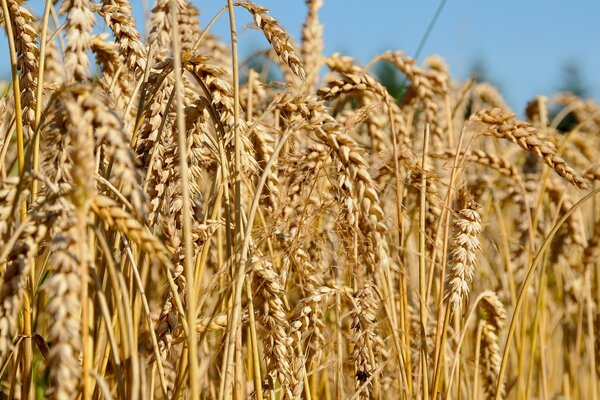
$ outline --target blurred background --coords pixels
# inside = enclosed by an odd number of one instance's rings
[[[521,113],[527,102],[536,94],[549,95],[558,91],[569,90],[583,97],[600,98],[600,0],[561,1],[557,0],[500,1],[450,0],[445,1],[357,0],[325,0],[319,16],[324,26],[325,56],[337,51],[355,58],[364,65],[375,55],[387,49],[402,50],[421,61],[428,55],[437,54],[447,61],[453,78],[462,80],[476,74],[478,80],[490,82],[498,87],[511,107]],[[255,2],[268,8],[297,41],[306,11],[304,0],[258,0]],[[250,27],[250,18],[241,8],[237,13],[241,59],[251,56],[267,44],[262,35]],[[192,1],[200,10],[203,27],[207,24],[226,2],[225,0]],[[0,43],[0,80],[10,80],[10,67],[5,33]],[[149,13],[153,5],[152,0],[132,0],[140,31],[144,32],[144,13]],[[394,71],[384,65],[376,65],[374,71],[387,82],[391,91],[402,82]],[[211,31],[229,43],[228,16],[224,13]],[[44,1],[34,0],[28,2],[36,15],[41,15]],[[98,24],[97,31],[107,30],[102,24]]]

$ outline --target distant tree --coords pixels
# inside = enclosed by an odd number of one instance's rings
[[[252,69],[259,73],[264,78],[266,82],[270,82],[278,80],[281,80],[282,75],[277,66],[273,61],[269,59],[264,51],[258,51],[253,53],[246,59],[244,64],[245,68],[242,70],[241,83],[244,84],[247,80],[248,73],[246,72]]]
[[[580,65],[574,60],[569,60],[563,65],[562,74],[562,78],[560,81],[559,90],[565,92],[570,92],[580,97],[586,97],[588,93],[586,87],[585,81],[583,75]]]
[[[588,94],[587,87],[580,65],[574,60],[570,60],[563,64],[562,75],[558,89],[562,92],[570,92],[581,98],[585,98]],[[571,112],[564,117],[560,122],[557,129],[562,132],[568,132],[577,126],[580,122],[576,117],[575,113]],[[556,116],[562,107],[559,107],[551,110],[551,116]]]
[[[476,82],[480,83],[485,82],[491,83],[489,78],[488,69],[487,65],[485,61],[481,56],[477,56],[472,62],[470,70],[470,75],[475,77]]]
[[[400,99],[403,93],[405,87],[408,83],[404,75],[391,63],[385,61],[377,64],[375,68],[375,75],[379,81],[387,90],[390,95],[396,99]]]
[[[470,76],[474,76],[477,83],[488,83],[497,88],[502,93],[501,86],[490,74],[488,65],[483,56],[479,55],[472,60],[470,70]]]

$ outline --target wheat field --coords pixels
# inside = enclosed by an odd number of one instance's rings
[[[450,399],[598,399],[600,372],[600,203],[600,104],[568,93],[533,97],[519,118],[491,84],[454,80],[443,59],[431,55],[421,64],[401,51],[387,51],[363,66],[344,54],[323,55],[322,0],[310,0],[298,43],[266,8],[249,1],[225,1],[218,16],[203,16],[189,0],[157,0],[148,19],[148,37],[141,38],[128,0],[46,0],[42,15],[34,15],[25,0],[2,0],[1,20],[9,47],[12,79],[2,87],[0,105],[0,398],[12,399]],[[247,13],[268,42],[262,70],[254,70],[239,55],[235,17]],[[394,66],[406,80],[401,97],[392,97],[372,70],[380,61]],[[229,19],[231,38],[217,38],[210,30],[216,19]],[[269,80],[267,71],[278,71],[280,79]]]

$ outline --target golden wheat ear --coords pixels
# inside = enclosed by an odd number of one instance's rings
[[[13,34],[15,39],[15,48],[17,56],[17,66],[20,72],[19,82],[21,91],[21,101],[23,120],[23,127],[33,130],[35,125],[36,96],[40,54],[37,43],[39,36],[35,27],[37,20],[28,9],[23,6],[22,1],[12,0],[8,2],[10,17],[14,30]],[[30,137],[33,131],[28,131]]]
[[[266,38],[273,47],[273,49],[276,53],[287,65],[295,75],[303,81],[306,77],[306,73],[302,62],[296,52],[289,35],[280,25],[277,20],[268,14],[269,10],[263,7],[250,2],[235,2],[236,5],[244,8],[252,14],[256,26],[262,31]]]
[[[91,33],[96,21],[93,12],[91,3],[87,0],[70,0],[62,3],[60,13],[66,16],[66,35],[67,39],[64,56],[65,68],[68,72],[70,79],[76,82],[86,82],[90,76],[90,62],[87,53],[91,47],[91,41],[92,37]]]
[[[520,146],[522,148],[543,161],[559,175],[575,186],[581,189],[585,189],[589,187],[589,183],[560,157],[555,146],[549,141],[543,138],[535,128],[526,122],[514,120],[514,114],[504,112],[500,109],[495,108],[490,110],[483,110],[474,115],[472,122],[482,122],[484,125],[482,133],[505,139]]]
[[[473,201],[467,201],[466,206],[459,211],[454,224],[455,231],[453,239],[453,243],[450,255],[450,265],[451,269],[448,278],[448,282],[446,290],[446,297],[450,305],[455,311],[460,312],[464,303],[468,296],[470,291],[470,286],[474,276],[477,263],[477,253],[480,249],[480,235],[482,231],[481,218],[478,211],[481,207],[479,204]]]

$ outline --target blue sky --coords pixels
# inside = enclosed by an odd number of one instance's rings
[[[489,1],[481,0],[448,0],[423,50],[422,57],[432,54],[440,55],[448,62],[452,75],[460,79],[468,78],[475,60],[480,60],[485,64],[489,77],[500,86],[507,100],[517,111],[521,111],[528,100],[536,94],[551,94],[560,88],[565,64],[571,62],[578,64],[590,97],[600,98],[600,0],[520,0]],[[365,63],[375,55],[387,49],[402,50],[412,56],[440,2],[431,0],[413,1],[389,0],[326,0],[319,16],[325,27],[325,55],[338,51],[350,55]],[[300,37],[300,30],[305,14],[305,0],[256,0],[269,9],[295,39]],[[250,21],[244,10],[237,11],[240,47],[242,56],[267,45],[259,32],[246,28]],[[227,1],[223,0],[193,1],[202,11],[202,23],[206,24]],[[0,46],[0,76],[8,76],[7,46],[4,34]],[[215,25],[213,32],[228,41],[229,37],[227,13]],[[142,21],[142,1],[152,4],[151,0],[133,0],[137,20]],[[30,5],[38,15],[43,5],[41,0],[30,1]]]

